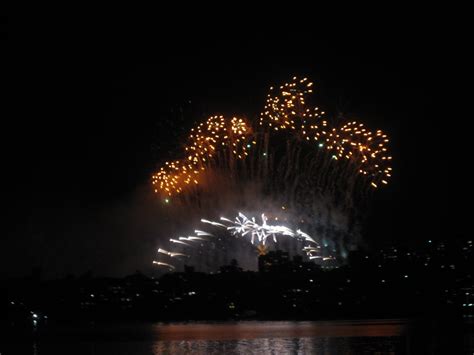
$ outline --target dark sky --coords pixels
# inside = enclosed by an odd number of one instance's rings
[[[139,219],[124,215],[142,213],[137,205],[147,194],[150,174],[157,163],[179,147],[177,138],[204,115],[215,113],[243,114],[258,111],[268,87],[296,75],[309,77],[315,81],[322,105],[328,112],[342,110],[361,119],[370,127],[383,129],[391,136],[395,171],[392,185],[375,195],[366,230],[366,239],[376,246],[395,240],[404,243],[415,243],[442,235],[439,202],[443,175],[433,171],[439,164],[442,143],[440,126],[428,112],[436,103],[431,94],[434,85],[433,38],[423,25],[400,29],[382,21],[363,28],[339,25],[315,27],[311,23],[280,27],[275,23],[217,22],[201,21],[164,23],[164,17],[96,16],[69,15],[58,18],[54,16],[23,16],[2,18],[2,46],[9,54],[8,66],[2,68],[7,78],[7,103],[3,120],[4,166],[7,226],[1,247],[2,276],[23,275],[37,265],[52,275],[83,272],[90,269],[98,273],[114,274],[132,272],[141,266],[138,244],[153,246],[152,235],[141,241],[140,226],[125,226],[135,234],[122,237],[117,246],[110,242],[119,227],[115,220],[123,218],[136,224]],[[127,247],[137,255],[122,264]],[[71,264],[65,263],[65,255],[71,256]],[[177,112],[184,111],[184,120]]]

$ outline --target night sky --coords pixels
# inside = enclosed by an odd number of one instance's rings
[[[440,165],[441,129],[428,112],[436,103],[430,93],[433,86],[432,40],[425,30],[416,28],[406,31],[378,24],[362,29],[331,27],[316,28],[308,23],[279,31],[275,23],[271,26],[241,23],[237,25],[186,23],[169,26],[160,19],[119,16],[76,16],[2,18],[2,47],[8,49],[7,98],[2,123],[4,163],[6,222],[0,256],[2,277],[28,275],[34,267],[41,267],[47,277],[61,277],[70,273],[78,275],[90,270],[99,275],[122,275],[146,268],[151,263],[149,250],[156,248],[157,235],[153,233],[153,199],[149,183],[154,167],[180,150],[180,138],[195,123],[214,113],[251,115],[260,110],[268,87],[289,79],[294,75],[307,76],[314,81],[321,107],[330,113],[339,110],[358,118],[368,126],[386,131],[391,137],[394,160],[394,178],[389,186],[375,194],[366,225],[365,237],[369,246],[378,247],[392,242],[414,244],[442,236],[444,230],[441,225],[442,174],[434,173],[433,167]]]

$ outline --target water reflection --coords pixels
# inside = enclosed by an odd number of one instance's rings
[[[276,322],[178,323],[141,323],[80,325],[52,328],[38,337],[33,344],[22,342],[8,345],[12,353],[19,354],[50,355],[65,354],[95,355],[100,354],[128,355],[163,354],[350,354],[419,354],[423,353],[438,354],[450,353],[455,354],[468,350],[472,352],[472,329],[459,331],[447,332],[447,328],[456,328],[451,324],[446,324],[441,331],[437,330],[429,323],[414,323],[403,320],[366,320],[362,321]]]
[[[266,338],[223,341],[204,340],[186,341],[161,341],[154,343],[152,351],[153,354],[163,354],[167,353],[178,354],[255,354],[354,354],[400,354],[404,353],[399,340],[389,338],[379,339],[372,339],[369,341],[359,341],[362,339],[340,338],[311,338]]]
[[[358,354],[362,353],[373,354],[405,354],[404,339],[403,335],[407,323],[399,321],[390,321],[332,322],[250,322],[231,324],[190,324],[156,325],[155,330],[161,339],[154,342],[152,351],[154,355],[167,353],[178,354],[254,354]]]
[[[171,340],[178,339],[182,340],[193,339],[222,340],[262,338],[287,337],[384,337],[402,336],[406,331],[408,326],[407,320],[367,320],[303,322],[289,322],[285,321],[279,322],[263,322],[255,321],[251,322],[219,323],[193,323],[155,324],[153,327],[153,333],[161,340]]]

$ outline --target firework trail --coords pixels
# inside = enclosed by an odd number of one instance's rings
[[[391,158],[388,149],[389,137],[380,130],[372,131],[359,122],[338,117],[331,119],[317,106],[310,103],[314,86],[312,82],[294,77],[290,83],[270,88],[262,111],[256,120],[233,117],[213,116],[191,130],[180,159],[165,162],[152,179],[154,190],[165,203],[168,220],[180,229],[191,223],[201,222],[216,228],[221,228],[233,237],[249,237],[251,244],[265,245],[271,239],[275,244],[279,236],[287,237],[297,245],[303,241],[312,245],[303,245],[302,251],[311,259],[324,260],[331,256],[319,254],[319,244],[342,257],[357,244],[364,203],[373,190],[388,183],[392,175]],[[171,246],[186,249],[198,247],[217,253],[225,248],[216,247],[220,240],[229,242],[234,239],[197,229],[194,236],[170,238]],[[222,219],[217,222],[211,219],[199,219],[198,215],[214,216],[224,213],[233,214],[244,209],[248,215],[261,215],[261,223],[240,213],[234,220]],[[302,228],[292,229],[283,225],[270,225],[264,211],[293,225],[297,222]],[[172,258],[169,254],[159,252],[164,257]],[[183,211],[190,218],[183,218]]]
[[[240,212],[233,222],[227,218],[223,217],[219,218],[229,224],[225,225],[203,219],[201,219],[201,222],[224,227],[234,235],[239,235],[243,237],[247,235],[251,235],[251,242],[253,245],[257,241],[265,245],[267,238],[272,237],[275,243],[277,242],[276,235],[288,236],[298,238],[317,244],[309,235],[298,230],[296,232],[285,226],[277,225],[271,225],[267,224],[268,219],[262,212],[261,216],[262,224],[257,224],[255,217],[251,219],[247,218],[243,213]]]
[[[199,177],[202,171],[211,168],[218,160],[222,160],[230,166],[232,161],[236,159],[242,159],[248,155],[247,148],[249,145],[248,138],[251,133],[251,129],[248,124],[243,119],[234,117],[230,120],[226,120],[223,116],[212,116],[206,122],[199,125],[191,130],[185,150],[186,157],[180,160],[165,162],[164,166],[153,177],[152,184],[156,185],[155,192],[159,192],[169,197],[175,194],[180,194],[187,185],[199,184]],[[253,140],[250,144],[256,144]]]
[[[280,239],[286,237],[303,243],[304,247],[300,250],[305,253],[310,260],[316,259],[320,259],[324,261],[334,259],[334,257],[321,254],[322,250],[321,246],[311,237],[306,233],[299,229],[295,230],[283,225],[268,224],[268,219],[262,212],[261,217],[261,223],[257,222],[255,217],[249,218],[240,211],[233,221],[224,217],[219,218],[224,224],[206,219],[201,219],[201,223],[209,225],[213,228],[217,227],[223,229],[229,233],[223,235],[223,245],[227,244],[225,239],[233,238],[242,239],[247,241],[251,244],[257,246],[259,251],[266,250],[265,246],[269,237],[275,244]],[[197,244],[187,243],[181,242],[180,244],[185,245],[188,253],[174,252],[170,252],[160,247],[157,252],[170,258],[177,258],[183,261],[183,258],[190,258],[189,252],[193,252],[202,255],[202,251],[208,251],[209,247],[201,242],[212,242],[208,239],[195,236],[179,237],[178,240],[174,239],[169,240],[175,243],[182,241],[197,241]],[[160,262],[153,262],[168,269],[171,265],[175,270],[175,266],[168,263]],[[215,237],[214,234],[200,230],[196,230],[199,234]],[[224,248],[216,248],[224,250]]]

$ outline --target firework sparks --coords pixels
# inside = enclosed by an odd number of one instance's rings
[[[155,192],[160,192],[169,197],[174,194],[181,193],[186,186],[199,184],[199,174],[213,164],[211,164],[213,160],[218,159],[218,153],[227,151],[227,159],[244,159],[248,154],[249,143],[255,144],[255,142],[250,142],[249,137],[251,133],[251,129],[248,123],[244,119],[234,117],[230,120],[226,120],[223,116],[212,116],[205,122],[192,129],[188,139],[188,143],[185,147],[185,152],[186,156],[184,159],[166,162],[157,174],[153,175],[152,182],[155,187]]]
[[[288,227],[280,225],[271,225],[267,223],[268,219],[262,212],[261,217],[261,224],[257,223],[255,217],[249,218],[240,212],[234,221],[221,216],[220,220],[229,223],[225,225],[205,219],[200,220],[204,223],[226,228],[232,235],[241,237],[250,236],[250,242],[253,244],[260,244],[265,246],[267,239],[271,237],[276,244],[277,240],[277,236],[286,236],[312,243],[312,245],[303,247],[303,251],[309,256],[320,251],[320,245],[311,237],[307,233],[303,232],[299,229],[295,231]]]
[[[324,148],[332,159],[350,162],[355,173],[365,177],[369,185],[376,188],[381,184],[387,184],[392,170],[390,163],[392,158],[388,153],[387,143],[389,142],[388,136],[380,130],[373,132],[364,127],[362,123],[351,121],[339,126],[331,124],[325,117],[326,113],[308,103],[309,96],[313,94],[313,83],[304,78],[300,80],[294,76],[292,81],[275,88],[271,88],[259,119],[253,124],[241,118],[234,117],[229,120],[221,116],[213,116],[191,130],[185,149],[183,159],[166,162],[152,178],[152,183],[156,192],[166,197],[167,203],[172,195],[183,193],[183,189],[192,190],[192,186],[199,185],[201,173],[217,165],[219,160],[225,161],[222,165],[230,167],[233,161],[248,159],[249,155],[268,156],[268,135],[285,134],[288,141],[294,140],[313,144],[315,150]],[[249,149],[258,145],[261,149]]]
[[[181,253],[174,252],[170,252],[161,248],[159,248],[158,251],[158,253],[164,254],[169,256],[172,257],[177,257],[181,256],[184,257],[188,257],[188,255]]]
[[[295,139],[301,141],[314,142],[315,147],[323,148],[328,151],[333,159],[338,160],[345,159],[350,161],[355,168],[355,172],[366,177],[371,186],[376,188],[379,181],[386,185],[391,175],[390,161],[392,157],[387,154],[388,150],[386,146],[390,139],[380,129],[374,133],[355,121],[349,122],[339,127],[332,125],[324,118],[325,112],[316,107],[312,107],[307,104],[307,96],[312,93],[313,83],[307,81],[307,77],[299,81],[295,76],[292,82],[284,84],[277,89],[271,88],[263,111],[260,116],[259,125],[274,132],[279,131],[290,131]]]
[[[213,237],[214,235],[210,233],[204,231],[198,230],[193,231],[195,232],[197,236],[208,236]]]
[[[286,226],[269,224],[268,219],[263,212],[261,215],[261,223],[257,222],[255,217],[249,218],[240,211],[234,220],[222,216],[220,220],[228,224],[216,222],[206,219],[201,219],[201,223],[224,229],[232,236],[238,237],[249,240],[251,244],[256,245],[257,250],[259,255],[264,255],[268,249],[266,245],[267,239],[270,238],[276,243],[278,242],[278,237],[288,237],[300,241],[309,243],[301,249],[307,255],[310,260],[319,259],[324,261],[334,259],[333,256],[321,256],[321,246],[310,236],[299,229],[295,231]],[[194,242],[207,241],[207,239],[190,235],[189,237],[179,237],[178,240],[174,239],[170,239],[171,242],[185,245],[189,247],[196,247],[183,241]],[[188,257],[187,254],[176,252],[170,252],[159,247],[158,252],[171,257]],[[212,234],[202,230],[197,230],[200,234],[208,235]],[[166,266],[171,265],[167,263],[161,263],[158,265]],[[203,245],[196,245],[197,248]]]
[[[177,240],[172,238],[168,240],[170,240],[170,242],[183,245],[190,246],[191,246],[191,245],[187,243],[180,240]]]
[[[388,147],[389,137],[380,130],[370,130],[362,123],[339,116],[331,117],[311,102],[314,84],[306,78],[300,79],[294,77],[290,82],[270,89],[262,111],[255,120],[214,116],[194,127],[189,134],[180,159],[165,162],[152,179],[154,191],[165,200],[167,212],[176,213],[176,220],[182,221],[182,211],[192,211],[192,217],[215,215],[224,211],[252,210],[279,211],[270,221],[265,214],[249,218],[240,212],[234,219],[222,217],[217,221],[201,219],[202,223],[217,229],[225,229],[227,234],[249,242],[257,247],[260,253],[265,253],[269,245],[283,237],[305,243],[302,250],[310,260],[330,260],[332,256],[323,255],[320,240],[333,256],[338,251],[343,258],[356,243],[364,204],[371,190],[387,185],[392,175],[391,158]],[[193,235],[169,239],[172,249],[176,248],[179,253],[165,251],[158,254],[179,260],[195,249],[201,250],[193,255],[207,265],[218,262],[216,257],[212,261],[204,260],[204,250],[218,252],[227,248],[219,243],[223,240],[230,243],[231,238],[196,228]],[[283,209],[302,229],[291,229],[285,225],[288,220],[279,215]],[[176,203],[170,203],[173,196]]]
[[[163,266],[168,268],[172,270],[175,270],[175,267],[173,265],[166,263],[157,261],[153,261],[153,264],[155,264],[159,266]]]
[[[205,219],[201,219],[201,222],[213,225],[214,226],[225,227],[227,226],[221,223],[215,222]]]

